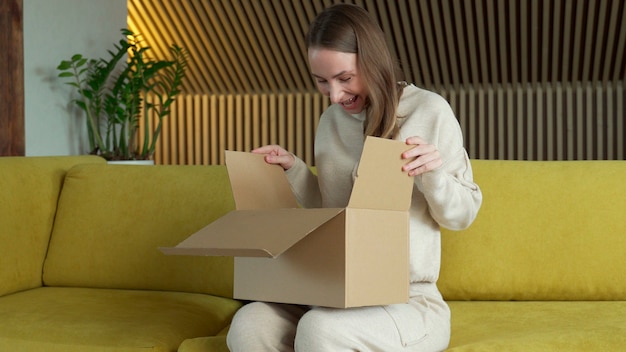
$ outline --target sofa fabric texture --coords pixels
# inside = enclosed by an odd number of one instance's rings
[[[626,267],[625,263],[626,237],[626,161],[552,161],[548,162],[508,161],[489,161],[475,160],[475,178],[483,183],[486,202],[469,230],[458,232],[446,231],[442,236],[444,251],[439,286],[447,300],[626,300]]]
[[[204,294],[147,290],[133,290],[55,287],[43,287],[0,298],[0,351],[35,351],[58,352],[107,351],[176,351],[181,343],[189,337],[216,335],[232,317],[234,311],[241,305],[230,299]],[[12,322],[19,321],[19,325]]]
[[[1,157],[0,162],[0,191],[2,195],[0,203],[0,296],[10,293],[37,287],[42,285],[41,271],[45,258],[51,230],[53,226],[57,203],[65,175],[66,170],[78,163],[104,162],[103,159],[88,157],[58,158],[34,157]]]
[[[102,159],[91,156],[68,157],[1,157],[0,167],[0,351],[77,351],[128,352],[135,351],[226,352],[226,336],[233,314],[245,303],[232,299],[233,258],[213,257],[164,256],[157,248],[174,246],[207,224],[235,209],[227,173],[224,166],[129,166],[109,165]],[[483,191],[484,203],[474,224],[464,231],[442,230],[442,262],[438,286],[453,312],[450,351],[612,351],[626,347],[626,269],[624,258],[626,246],[626,161],[569,161],[557,162],[473,160],[474,178]]]
[[[147,167],[115,165],[78,165],[68,171],[58,206],[58,211],[43,272],[44,284],[51,286],[62,286],[165,290],[204,293],[232,297],[232,258],[218,257],[165,256],[157,248],[174,246],[201,228],[234,208],[226,170],[221,167],[191,166],[161,166]]]

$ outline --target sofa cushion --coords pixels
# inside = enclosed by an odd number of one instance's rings
[[[204,336],[214,336],[227,327],[241,303],[232,299],[193,293],[76,288],[44,287],[4,296],[0,301],[0,351],[24,352],[29,351],[63,352],[102,351],[175,351],[184,340]]]
[[[548,302],[529,301],[525,302],[480,302],[454,301],[449,303],[452,314],[452,327],[449,351],[457,352],[470,351],[492,352],[577,351],[622,351],[626,345],[626,326],[623,321],[626,314],[626,301],[608,301],[590,302],[586,301]]]
[[[226,170],[224,166],[131,166],[109,165],[81,165],[71,169],[66,176],[65,185],[60,197],[57,216],[50,243],[50,248],[44,267],[44,285],[136,289],[168,290],[205,293],[232,297],[233,261],[231,257],[200,257],[166,256],[157,248],[174,246],[201,228],[234,208],[234,203]]]
[[[473,225],[468,230],[457,232],[443,230],[441,275],[438,284],[445,298],[449,300],[626,300],[626,267],[624,263],[626,244],[626,161],[509,161],[473,160],[474,178],[483,191],[483,205]]]
[[[77,156],[73,157],[0,157],[0,170],[3,170],[0,179],[0,248],[0,296],[10,293],[35,287],[41,286],[41,272],[53,224],[58,198],[66,171],[72,166],[79,163],[105,163],[104,159],[93,156]]]

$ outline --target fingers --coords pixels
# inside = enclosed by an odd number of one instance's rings
[[[289,152],[283,148],[277,145],[268,145],[253,149],[251,152],[257,154],[265,154],[264,159],[267,163],[271,164],[280,165],[285,171],[291,168],[295,162],[295,157]]]
[[[253,153],[260,154],[279,155],[283,155],[288,153],[285,149],[277,145],[265,145],[267,146],[262,146],[258,148],[253,149],[251,152]]]
[[[265,157],[265,161],[270,164],[276,164],[281,166],[284,170],[288,170],[289,169],[293,166],[295,159],[293,155],[292,154],[282,155],[276,155],[266,154]]]
[[[443,163],[440,156],[440,153],[434,145],[430,144],[419,137],[416,136],[407,138],[406,143],[409,145],[413,145],[415,146],[402,154],[403,159],[409,160],[403,167],[403,171],[407,171],[409,176],[416,176],[440,167]]]
[[[416,136],[414,136],[407,138],[405,141],[407,145],[415,145],[430,144],[420,137]]]

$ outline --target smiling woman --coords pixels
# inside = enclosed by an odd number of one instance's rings
[[[368,95],[367,87],[360,78],[357,63],[357,58],[356,54],[342,52],[320,48],[311,48],[308,52],[309,61],[312,74],[315,78],[318,88],[322,94],[329,97],[332,103],[340,104],[347,113],[354,114],[360,113],[366,107],[366,98]]]
[[[0,117],[0,156],[19,156],[25,154],[24,121],[23,56],[22,11],[22,0],[0,0],[0,46],[6,50],[0,50],[0,62],[7,63],[0,66]]]

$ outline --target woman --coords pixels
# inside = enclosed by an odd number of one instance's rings
[[[306,207],[345,207],[349,199],[355,172],[366,135],[402,140],[412,147],[400,156],[407,161],[403,169],[415,179],[410,212],[410,300],[408,304],[340,309],[256,302],[244,306],[234,317],[227,340],[231,351],[424,351],[444,350],[448,345],[450,332],[450,312],[436,286],[440,264],[440,225],[452,229],[461,229],[471,225],[483,200],[480,190],[473,182],[470,163],[463,145],[461,129],[447,102],[438,95],[398,81],[398,69],[388,50],[382,30],[366,11],[354,5],[341,4],[330,7],[317,16],[310,26],[306,39],[310,69],[320,91],[330,98],[332,105],[322,114],[316,134],[315,154],[318,177],[313,175],[302,160],[277,145],[264,146],[252,152],[264,154],[267,163],[282,165],[300,203]]]

